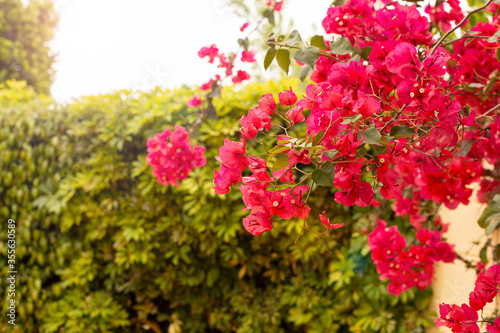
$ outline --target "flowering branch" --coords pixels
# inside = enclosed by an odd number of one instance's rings
[[[458,24],[443,35],[434,46],[431,50],[429,54],[429,58],[444,40],[452,33],[466,22],[470,16],[488,7],[493,0],[488,0],[484,5],[468,13]]]

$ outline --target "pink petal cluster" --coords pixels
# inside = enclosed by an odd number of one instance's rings
[[[152,174],[157,178],[158,183],[165,185],[178,185],[178,181],[187,178],[190,172],[195,168],[203,167],[206,163],[206,159],[203,155],[205,151],[205,147],[197,146],[192,147],[189,141],[189,134],[184,127],[176,125],[174,131],[168,128],[160,134],[155,134],[153,138],[147,140],[148,154],[145,161],[153,168]]]
[[[395,296],[415,286],[422,290],[431,284],[434,271],[433,263],[438,261],[451,262],[455,259],[455,254],[453,251],[453,246],[441,241],[441,234],[437,231],[429,231],[422,229],[418,230],[416,237],[423,245],[412,245],[408,250],[406,240],[398,231],[396,226],[387,227],[387,223],[380,219],[377,226],[368,237],[368,243],[372,259],[377,267],[377,271],[380,275],[380,279],[389,279],[388,291]]]
[[[469,296],[469,304],[463,304],[460,306],[453,304],[440,304],[440,317],[435,320],[437,327],[445,326],[449,328],[454,332],[480,332],[478,324],[478,315],[477,311],[482,311],[485,305],[493,302],[498,293],[500,284],[500,265],[493,265],[484,272],[479,273],[475,283],[475,287]],[[493,333],[500,333],[500,316],[491,325],[487,325],[488,332]]]

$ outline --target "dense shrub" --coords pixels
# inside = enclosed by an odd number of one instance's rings
[[[243,229],[241,219],[246,214],[238,190],[219,197],[212,189],[214,158],[225,137],[237,138],[238,118],[255,104],[264,92],[284,90],[291,82],[250,85],[243,91],[222,90],[222,99],[215,99],[217,118],[204,120],[193,136],[206,148],[207,166],[196,170],[177,187],[159,186],[145,161],[146,139],[176,123],[196,121],[195,109],[185,106],[193,92],[187,89],[138,93],[123,91],[108,95],[83,98],[71,105],[61,106],[16,82],[11,82],[0,90],[0,214],[4,231],[0,245],[0,260],[6,262],[6,225],[9,218],[17,221],[16,255],[18,276],[16,294],[18,315],[15,326],[8,325],[2,314],[1,331],[24,332],[233,332],[421,332],[433,322],[427,310],[431,292],[410,290],[398,298],[388,294],[386,284],[380,281],[370,258],[365,231],[374,221],[364,209],[336,205],[328,188],[317,188],[311,197],[312,217],[327,209],[334,223],[345,222],[345,227],[330,232],[320,240],[310,232],[303,233],[295,246],[295,239],[304,221],[292,221],[273,232],[255,238]],[[405,228],[386,208],[376,214]],[[6,283],[1,283],[0,296],[5,314]]]

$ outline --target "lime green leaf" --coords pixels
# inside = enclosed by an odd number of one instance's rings
[[[279,170],[281,170],[289,166],[289,157],[286,155],[284,155],[277,159],[275,163],[273,165],[271,171],[273,173]]]
[[[390,132],[390,136],[392,137],[399,138],[403,138],[410,137],[416,134],[414,130],[408,126],[404,125],[396,125],[391,128]]]
[[[325,42],[324,39],[324,37],[320,35],[316,35],[312,37],[310,43],[313,46],[315,46],[322,50],[326,50],[328,47]]]
[[[278,49],[276,55],[276,59],[281,69],[288,75],[290,63],[290,54],[289,50],[283,49]]]
[[[276,54],[276,50],[274,48],[270,48],[267,52],[264,61],[264,67],[266,71],[274,59]]]

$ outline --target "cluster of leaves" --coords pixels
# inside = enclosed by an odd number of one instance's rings
[[[326,208],[344,227],[325,236],[320,243],[312,233],[305,234],[293,245],[302,223],[294,222],[264,237],[252,237],[240,225],[243,216],[241,196],[236,192],[220,196],[214,194],[212,180],[218,148],[226,137],[234,137],[238,131],[237,120],[266,91],[280,91],[296,81],[250,85],[243,91],[222,90],[222,100],[213,99],[218,119],[205,120],[192,135],[207,148],[207,167],[193,170],[178,188],[158,185],[145,160],[147,138],[182,121],[196,122],[196,112],[185,105],[193,92],[187,89],[136,94],[124,91],[109,95],[85,98],[64,107],[13,81],[0,89],[0,214],[2,222],[10,218],[16,220],[16,255],[18,275],[16,297],[18,314],[15,327],[1,321],[2,332],[91,332],[108,331],[131,332],[346,332],[419,332],[433,324],[428,309],[430,291],[409,290],[398,297],[389,295],[369,257],[366,231],[372,227],[367,209],[336,205],[330,188],[320,187],[311,194],[314,216]],[[407,223],[394,217],[389,209],[380,209],[380,217],[398,224],[402,233],[407,234]],[[0,300],[5,314],[6,284],[0,284]],[[6,243],[3,237],[0,246],[0,260],[6,262]]]
[[[58,18],[51,1],[31,0],[27,1],[15,0],[0,0],[0,83],[9,80],[24,80],[38,92],[49,93],[52,82],[53,71],[52,66],[54,59],[47,44],[53,37],[53,30],[57,24]]]

